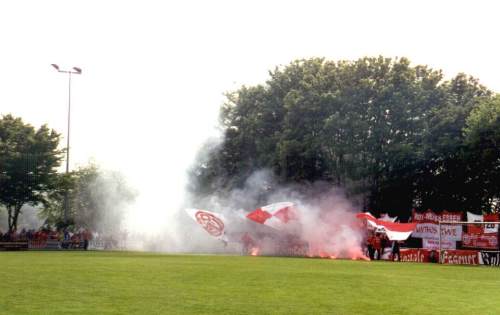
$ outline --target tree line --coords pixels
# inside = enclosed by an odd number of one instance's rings
[[[59,148],[60,134],[44,125],[37,129],[20,118],[9,115],[5,115],[0,118],[0,211],[7,211],[8,231],[15,231],[24,205],[30,205],[39,209],[39,215],[44,221],[46,226],[53,228],[88,228],[94,231],[98,231],[119,225],[121,217],[120,207],[133,200],[136,194],[132,188],[127,184],[123,175],[118,172],[104,171],[92,163],[67,173],[60,173],[59,169],[64,157],[65,150]],[[64,215],[65,202],[68,202],[68,216]]]
[[[348,61],[332,61],[321,58],[298,60],[270,71],[267,82],[254,86],[244,86],[228,94],[220,112],[220,126],[223,134],[222,143],[215,145],[208,142],[191,172],[190,190],[197,195],[223,193],[242,186],[250,174],[259,169],[271,169],[281,184],[325,182],[345,188],[349,196],[363,196],[365,210],[409,217],[411,208],[481,212],[500,211],[500,97],[479,83],[477,79],[462,73],[446,80],[442,72],[423,65],[413,66],[407,58],[385,58],[381,56]]]

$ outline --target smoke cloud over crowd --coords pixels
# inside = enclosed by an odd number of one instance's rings
[[[242,239],[247,232],[255,239],[259,254],[270,255],[296,254],[306,256],[340,258],[363,258],[361,246],[363,233],[355,216],[357,204],[349,200],[342,189],[323,183],[280,186],[271,172],[267,170],[261,170],[253,173],[242,188],[233,190],[224,194],[204,196],[188,196],[184,206],[207,210],[220,214],[224,219],[228,240],[227,245],[212,237],[181,209],[177,212],[176,221],[166,229],[165,243],[162,249],[169,251],[192,252],[208,252],[241,253],[244,246]],[[270,204],[284,201],[292,202],[297,217],[278,231],[249,220],[246,215],[257,208]],[[304,245],[294,254],[290,249],[283,251],[279,244],[296,248],[297,242]]]

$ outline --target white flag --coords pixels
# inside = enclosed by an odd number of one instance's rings
[[[387,213],[383,213],[382,215],[381,213],[379,220],[387,222],[396,222],[397,218],[397,216],[395,217],[390,217]]]
[[[225,226],[224,221],[226,221],[222,214],[216,213],[210,211],[197,209],[184,209],[190,217],[200,225],[202,226],[204,230],[214,237],[222,241],[227,242],[227,238],[225,234]]]
[[[470,222],[483,222],[483,215],[477,215],[470,212],[467,212],[467,221]]]

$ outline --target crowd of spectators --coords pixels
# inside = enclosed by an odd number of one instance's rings
[[[73,232],[66,229],[62,230],[55,230],[47,227],[43,227],[37,230],[31,229],[23,229],[19,232],[15,230],[13,231],[3,233],[0,229],[0,241],[5,242],[20,242],[27,241],[34,245],[33,247],[44,245],[51,241],[54,242],[59,242],[61,248],[79,248],[88,249],[89,242],[92,238],[92,233],[87,229],[80,229],[79,231]]]

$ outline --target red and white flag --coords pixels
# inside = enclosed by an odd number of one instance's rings
[[[202,227],[207,232],[212,236],[222,241],[227,242],[227,238],[225,234],[225,225],[224,223],[225,219],[222,214],[216,213],[210,211],[197,209],[185,209],[188,215]]]
[[[253,221],[273,228],[279,230],[283,229],[289,221],[298,219],[297,213],[293,208],[294,204],[290,202],[279,202],[262,207],[257,209],[250,213],[246,217]]]
[[[467,232],[473,234],[482,234],[483,232],[483,226],[481,225],[468,225],[467,228]],[[483,222],[483,214],[479,215],[469,212],[467,212],[467,221],[470,222]]]
[[[368,224],[373,227],[377,229],[383,229],[387,235],[390,240],[394,240],[399,241],[406,240],[416,228],[417,223],[399,223],[389,222],[377,219],[368,213],[359,213],[355,216],[360,219],[366,219]]]

